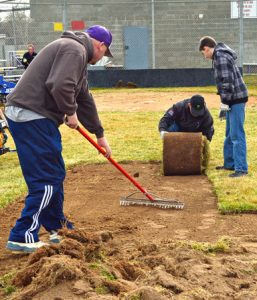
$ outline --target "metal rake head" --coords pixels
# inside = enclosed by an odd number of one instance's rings
[[[120,205],[123,206],[135,206],[139,205],[144,206],[152,206],[157,208],[166,209],[183,209],[184,207],[184,203],[176,200],[162,199],[155,197],[154,200],[145,199],[132,197],[135,193],[132,194],[126,197],[122,197],[120,200]]]

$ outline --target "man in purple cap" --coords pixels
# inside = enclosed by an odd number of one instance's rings
[[[7,245],[7,249],[15,251],[32,252],[46,244],[39,240],[38,233],[41,225],[50,233],[50,242],[59,242],[58,230],[64,226],[72,229],[73,225],[66,218],[63,212],[63,202],[64,198],[63,183],[65,176],[65,167],[61,152],[62,152],[61,136],[58,127],[64,123],[72,129],[77,128],[79,122],[91,132],[96,135],[98,145],[106,149],[106,156],[111,156],[111,149],[104,135],[104,130],[101,124],[93,98],[88,89],[87,76],[87,63],[94,64],[105,55],[112,56],[109,48],[112,41],[112,36],[109,30],[102,26],[97,25],[89,28],[84,32],[64,32],[60,39],[52,42],[42,49],[34,59],[27,70],[19,81],[12,93],[8,94],[5,112],[16,147],[23,175],[28,187],[28,194],[26,198],[25,205],[20,217],[11,231]]]
[[[104,45],[105,45],[107,49],[106,50],[104,56],[110,57],[114,57],[113,56],[111,53],[109,48],[112,42],[112,35],[110,31],[106,28],[102,26],[98,25],[96,25],[89,27],[86,31],[86,33],[92,38],[93,44],[97,47]],[[92,61],[91,64],[93,64]]]

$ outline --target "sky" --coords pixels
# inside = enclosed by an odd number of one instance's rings
[[[2,19],[6,17],[12,8],[19,8],[26,6],[26,4],[29,4],[29,0],[0,0],[0,18]]]
[[[5,10],[12,9],[12,7],[23,7],[27,4],[29,4],[29,0],[0,0],[0,10]]]

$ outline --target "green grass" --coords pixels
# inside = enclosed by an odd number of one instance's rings
[[[211,151],[211,155],[209,167],[207,171],[207,175],[210,181],[212,182],[214,190],[218,198],[218,208],[223,213],[229,213],[246,212],[257,211],[257,190],[256,186],[257,172],[257,160],[255,146],[257,142],[256,129],[256,115],[257,111],[256,108],[247,108],[245,128],[247,139],[248,156],[249,172],[248,176],[241,178],[236,178],[232,179],[228,177],[229,171],[216,171],[215,166],[223,164],[223,157],[222,152],[225,128],[225,121],[219,121],[216,117],[215,120],[215,135],[210,145]],[[212,110],[214,118],[218,113],[218,110]]]
[[[257,87],[257,75],[247,75],[245,76],[244,77],[245,83],[246,83],[248,88],[254,89],[256,93]]]
[[[223,213],[246,212],[257,211],[257,190],[256,186],[257,172],[257,158],[255,149],[257,144],[256,123],[257,107],[247,107],[245,130],[246,129],[248,153],[249,171],[249,175],[243,178],[238,178],[232,179],[228,177],[229,172],[223,171],[216,171],[214,166],[223,164],[223,158],[222,154],[225,126],[225,121],[218,120],[218,109],[212,109],[211,112],[214,118],[215,126],[215,134],[213,140],[210,144],[210,161],[209,166],[206,172],[209,179],[212,183],[214,192],[217,196],[218,200],[218,208]],[[105,134],[112,148],[114,159],[119,162],[126,161],[161,161],[162,157],[162,144],[157,129],[159,120],[164,112],[147,112],[143,113],[115,112],[101,112],[100,116],[105,129]],[[12,201],[25,194],[26,188],[21,172],[16,153],[8,153],[0,157],[0,166],[1,170],[0,185],[0,207],[4,207]],[[70,129],[63,125],[61,129],[63,140],[63,154],[67,168],[73,165],[85,163],[99,163],[106,162],[106,159],[95,150],[87,141],[87,140],[76,131]],[[247,76],[246,81],[253,85],[253,91],[257,96],[257,86],[254,87],[257,81],[257,76]],[[9,135],[8,146],[13,146],[11,138]],[[110,90],[102,90],[95,93],[107,92]],[[154,89],[164,91],[167,89]],[[128,93],[133,92],[133,90],[129,90]],[[191,91],[193,88],[186,88]]]
[[[0,181],[0,208],[6,206],[10,202],[25,193],[26,187],[22,175],[18,159],[16,153],[8,153],[0,156],[0,168],[1,172]],[[8,145],[12,148],[14,148],[10,134],[9,134]]]
[[[6,295],[9,295],[16,291],[15,285],[14,287],[11,283],[15,273],[13,272],[11,272],[6,274],[1,277],[0,278],[0,288],[3,289],[3,290]]]
[[[98,263],[94,262],[96,263],[91,263],[89,266],[89,268],[94,270],[98,270],[101,276],[106,279],[110,281],[116,280],[117,279],[116,276],[109,271],[102,265],[99,263]]]
[[[143,161],[160,160],[161,158],[160,153],[161,145],[157,128],[158,121],[162,113],[150,113],[152,112],[140,113],[114,112],[110,113],[101,113],[100,116],[105,129],[105,134],[112,148],[113,156],[114,159],[120,161],[129,161],[134,160]],[[81,135],[77,132],[66,128],[66,126],[62,126],[64,150],[64,156],[67,165],[74,164],[81,162],[105,162],[106,160],[102,155],[98,155],[98,151]]]
[[[106,295],[110,292],[108,288],[105,286],[100,286],[95,288],[95,292],[99,295]]]
[[[228,238],[224,237],[221,237],[217,242],[213,243],[206,242],[186,241],[187,240],[183,241],[176,242],[175,246],[178,247],[182,247],[186,246],[187,248],[191,249],[208,254],[224,253],[228,251],[229,250],[231,246],[231,242]]]
[[[131,295],[130,297],[129,295],[129,300],[140,300],[141,296],[140,298],[140,295]]]
[[[115,275],[104,269],[101,270],[101,275],[106,279],[110,281],[113,281],[117,279]]]
[[[230,241],[230,240],[224,237],[224,238],[219,239],[216,243],[193,242],[189,242],[189,246],[193,249],[201,252],[208,253],[223,253],[229,250],[231,242]]]

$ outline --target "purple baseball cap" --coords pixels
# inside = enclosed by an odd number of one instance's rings
[[[105,27],[100,25],[95,25],[86,29],[85,32],[92,38],[99,41],[104,43],[107,48],[106,53],[105,51],[105,56],[109,57],[113,57],[113,56],[109,48],[112,42],[112,35],[110,31]]]

